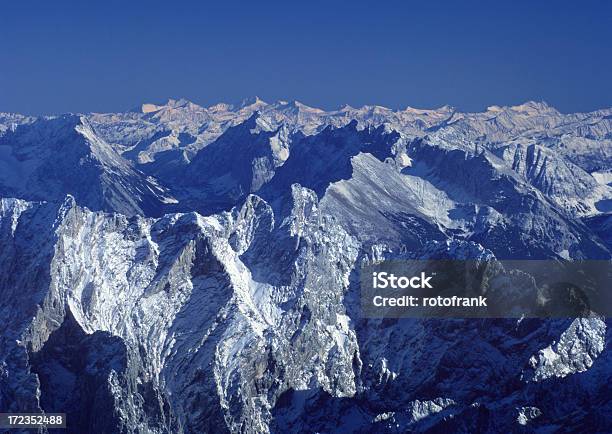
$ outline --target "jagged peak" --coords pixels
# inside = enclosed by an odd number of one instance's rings
[[[519,111],[527,112],[528,114],[537,113],[542,113],[553,112],[557,113],[559,112],[544,101],[535,102],[537,101],[528,101],[522,104],[510,107],[512,110]]]
[[[214,113],[219,112],[228,112],[232,110],[233,109],[233,105],[228,103],[221,102],[219,103],[218,103],[208,107],[207,110]]]
[[[372,113],[388,113],[393,112],[393,110],[387,107],[378,105],[363,105],[360,110],[363,110]]]
[[[268,105],[268,104],[257,96],[253,96],[255,97],[248,97],[242,100],[238,106],[239,111],[241,109],[253,107],[260,107]]]
[[[188,104],[192,104],[192,102],[184,98],[180,98],[176,99],[172,98],[169,98],[166,104],[168,106],[177,107],[184,106]]]
[[[497,113],[506,111],[510,111],[519,113],[523,113],[528,115],[547,114],[560,114],[557,110],[544,101],[527,101],[521,104],[510,106],[506,106],[492,105],[487,108],[485,113]]]
[[[115,150],[98,134],[88,118],[84,115],[68,113],[62,115],[50,117],[42,117],[30,124],[25,124],[16,128],[6,140],[14,148],[31,153],[30,158],[36,159],[43,155],[52,155],[59,150],[70,153],[77,152],[87,153],[97,159],[101,164],[124,168],[128,166],[127,161],[123,160]]]
[[[164,103],[143,103],[138,111],[144,114],[148,114],[158,112],[162,110],[186,108],[186,109],[193,110],[203,109],[204,108],[194,103],[187,99],[183,98],[176,99],[170,98]]]
[[[273,106],[278,109],[291,109],[298,112],[323,113],[325,113],[325,111],[319,108],[314,107],[304,104],[299,101],[295,100],[289,101],[282,100],[278,100]]]

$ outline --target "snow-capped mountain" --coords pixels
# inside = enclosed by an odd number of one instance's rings
[[[159,215],[162,204],[173,199],[166,196],[155,180],[140,172],[94,132],[86,118],[72,115],[49,119],[42,119],[16,128],[0,137],[0,148],[2,152],[0,179],[0,192],[3,197],[18,197],[30,200],[62,201],[67,194],[73,195],[82,205],[94,210],[114,211],[128,215],[139,214]]]
[[[612,259],[612,109],[566,115],[543,103],[529,102],[515,107],[490,107],[483,113],[462,113],[452,108],[391,110],[377,105],[324,111],[295,101],[270,103],[254,98],[235,105],[222,103],[206,108],[182,99],[121,113],[95,113],[34,118],[12,114],[0,115],[0,411],[68,412],[68,432],[183,433],[230,432],[610,432],[612,366],[610,321],[599,317],[562,320],[430,320],[364,319],[359,310],[359,268],[364,261],[393,257],[480,259]]]

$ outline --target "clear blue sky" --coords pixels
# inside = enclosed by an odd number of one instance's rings
[[[296,99],[310,105],[333,108],[347,102],[352,105],[377,104],[395,108],[410,106],[429,108],[449,104],[464,110],[479,111],[492,104],[506,105],[531,100],[544,100],[565,112],[583,111],[612,106],[612,2],[608,1],[368,1],[179,1],[95,1],[16,0],[3,2],[0,12],[0,111],[43,113],[126,110],[145,102],[163,101],[169,97],[184,97],[204,105],[222,101],[232,102],[256,94],[265,100]]]

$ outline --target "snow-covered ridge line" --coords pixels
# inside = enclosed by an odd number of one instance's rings
[[[346,106],[330,113],[293,101],[268,104],[256,98],[235,106],[221,104],[205,108],[184,100],[170,100],[166,105],[146,105],[144,111],[119,113],[59,116],[38,118],[10,117],[11,123],[0,136],[0,186],[6,194],[33,200],[59,199],[65,194],[73,194],[81,204],[94,209],[115,210],[127,214],[160,215],[166,212],[198,210],[207,213],[229,208],[270,182],[286,163],[291,166],[302,143],[313,151],[327,140],[346,142],[363,141],[362,145],[342,145],[351,157],[361,150],[391,157],[404,168],[415,157],[404,150],[409,142],[423,140],[435,147],[477,155],[485,151],[489,160],[500,172],[515,171],[570,214],[589,216],[610,211],[611,186],[601,182],[603,173],[612,166],[612,116],[603,111],[586,114],[563,115],[543,103],[530,102],[512,107],[493,106],[483,113],[459,113],[448,107],[432,110],[393,111],[375,105],[356,109]],[[374,142],[384,146],[385,150],[366,149]],[[390,142],[381,136],[399,136]],[[379,131],[368,139],[372,131]]]
[[[280,108],[289,107],[301,110],[327,114],[340,112],[353,111],[374,110],[397,113],[406,112],[425,115],[438,112],[454,112],[467,114],[497,113],[509,110],[526,114],[547,113],[556,113],[564,115],[577,114],[606,114],[612,112],[612,107],[603,107],[590,111],[561,113],[553,106],[544,101],[529,100],[520,104],[503,106],[497,105],[490,105],[482,111],[462,111],[450,105],[445,105],[435,108],[420,108],[409,106],[402,108],[394,109],[384,106],[373,104],[365,104],[359,107],[354,107],[347,104],[341,104],[335,109],[326,109],[307,105],[297,100],[279,100],[269,103],[256,96],[246,98],[238,103],[217,102],[208,106],[195,103],[185,98],[170,98],[164,102],[154,103],[146,102],[131,110],[111,112],[72,112],[76,114],[143,113],[153,113],[167,108],[180,109],[216,111],[239,111],[247,108],[258,107],[256,108],[271,107]],[[15,116],[37,117],[33,115],[22,115],[17,112],[0,112],[0,118]],[[58,116],[49,114],[45,116]]]

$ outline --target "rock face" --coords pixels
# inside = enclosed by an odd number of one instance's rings
[[[610,188],[604,175],[612,170],[610,110],[564,115],[542,103],[490,108],[485,113],[458,113],[453,109],[393,111],[382,107],[344,108],[329,113],[294,102],[265,103],[256,98],[234,107],[223,103],[206,109],[185,101],[144,105],[141,111],[34,119],[15,115],[0,115],[0,314],[0,411],[68,412],[68,432],[166,433],[237,432],[504,432],[527,431],[608,432],[612,430],[610,322],[597,317],[572,320],[367,320],[360,315],[359,270],[362,261],[392,257],[431,258],[610,259]]]

